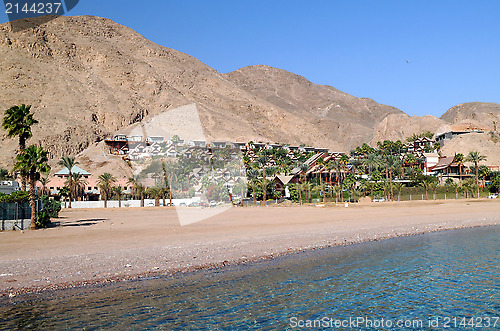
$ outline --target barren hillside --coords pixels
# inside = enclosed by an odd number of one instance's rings
[[[92,147],[85,154],[85,163],[91,162],[92,150],[99,152],[98,143],[111,134],[138,122],[145,122],[166,112],[191,104],[195,104],[206,139],[270,141],[325,147],[338,151],[346,151],[365,142],[387,139],[403,139],[417,131],[433,130],[438,124],[480,118],[481,122],[489,123],[498,118],[499,104],[467,104],[454,107],[439,119],[433,117],[411,118],[395,108],[379,104],[372,100],[354,97],[329,86],[317,85],[302,77],[286,71],[265,66],[246,67],[223,75],[189,55],[155,44],[132,30],[108,19],[88,16],[59,17],[39,26],[39,18],[19,21],[26,28],[19,32],[12,31],[10,24],[0,24],[0,110],[16,104],[31,104],[33,112],[40,123],[33,128],[34,136],[30,142],[41,142],[51,153],[52,158],[57,159],[63,155],[74,155]],[[0,134],[0,166],[10,168],[17,142]]]
[[[381,106],[374,102],[349,96],[332,88],[312,87],[318,91],[328,90],[324,93],[312,94],[308,100],[301,100],[301,104],[285,103],[280,104],[244,87],[230,74],[224,75],[186,54],[157,45],[128,28],[103,18],[82,16],[78,17],[60,17],[40,26],[33,26],[37,19],[23,20],[27,28],[21,32],[12,32],[9,24],[0,24],[0,90],[0,105],[3,109],[19,103],[31,104],[40,124],[34,127],[34,141],[41,141],[51,152],[53,157],[80,152],[112,132],[153,115],[192,103],[196,103],[207,136],[219,139],[278,141],[309,144],[343,150],[363,142],[371,136],[370,128],[357,120],[366,112],[375,120],[381,120],[389,112],[398,112],[391,107]],[[1,153],[10,156],[16,142],[3,139]],[[294,89],[305,92],[313,85],[303,78],[294,84]],[[279,87],[288,85],[289,77],[283,77],[274,82]],[[321,116],[322,112],[338,113],[343,116]],[[341,104],[341,111],[337,112],[336,104]]]
[[[469,123],[483,127],[487,129],[493,130],[495,125],[497,126],[496,130],[500,129],[500,104],[480,102],[472,102],[458,105],[451,108],[444,114],[440,118],[451,124],[462,123]]]
[[[374,127],[374,131],[373,138],[370,143],[376,146],[376,142],[386,140],[384,139],[395,140],[402,140],[415,134],[418,134],[427,131],[436,132],[440,127],[447,126],[447,123],[442,120],[430,115],[420,117],[416,116],[411,117],[403,113],[401,114],[390,114]]]

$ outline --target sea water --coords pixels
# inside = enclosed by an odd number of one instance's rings
[[[313,251],[221,270],[200,272],[174,277],[167,277],[47,293],[40,297],[0,301],[1,329],[104,329],[229,330],[341,329],[345,330],[372,329],[435,329],[500,329],[500,226],[461,230],[456,230]]]

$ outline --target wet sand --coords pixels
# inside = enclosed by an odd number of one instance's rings
[[[500,224],[500,200],[450,200],[446,201],[424,201],[381,203],[362,205],[316,207],[312,206],[276,207],[256,207],[234,208],[203,221],[181,227],[174,208],[153,208],[77,209],[61,211],[60,226],[43,230],[31,231],[0,232],[0,296],[11,296],[25,292],[32,292],[98,283],[102,283],[216,267],[278,256],[304,250],[412,235],[443,230]]]

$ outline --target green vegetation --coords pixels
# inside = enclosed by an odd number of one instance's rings
[[[98,186],[100,190],[100,192],[104,200],[104,208],[107,208],[107,202],[110,197],[111,197],[111,193],[113,188],[113,184],[116,182],[116,178],[111,174],[106,172],[106,173],[101,174],[98,178]]]
[[[30,186],[29,194],[32,211],[31,220],[31,229],[36,229],[36,181],[40,179],[40,174],[50,172],[50,167],[48,164],[48,152],[37,146],[31,145],[17,155],[16,162],[13,169],[20,171],[25,174]]]
[[[73,196],[74,191],[75,189],[73,185],[73,179],[72,168],[79,163],[75,161],[75,157],[64,156],[58,163],[59,165],[64,167],[67,168],[68,172],[68,186],[67,186],[69,190],[69,203],[68,208],[71,208],[71,204]]]
[[[29,192],[25,191],[15,191],[14,193],[8,194],[0,193],[0,203],[12,203],[25,202],[29,202]]]
[[[7,131],[7,137],[12,138],[18,137],[19,141],[19,153],[22,153],[26,147],[26,141],[33,136],[32,135],[31,126],[39,122],[33,118],[33,114],[30,113],[31,105],[26,106],[24,104],[20,106],[14,106],[6,110],[4,116],[2,123],[2,128]],[[21,171],[20,175],[21,177],[21,186],[23,191],[27,190],[26,189],[26,175]]]

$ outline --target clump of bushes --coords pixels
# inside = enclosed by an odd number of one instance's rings
[[[38,214],[38,219],[36,223],[37,228],[44,228],[48,227],[51,223],[50,218],[57,218],[61,209],[61,205],[60,202],[51,199],[50,200],[48,196],[44,195],[45,196],[41,196],[40,200],[42,204],[43,208]]]
[[[61,205],[60,202],[51,199],[50,200],[48,196],[45,195],[40,198],[43,206],[42,213],[44,210],[47,214],[49,218],[55,218],[59,217],[59,213],[61,209]]]
[[[14,193],[8,194],[0,193],[0,203],[14,203],[25,202],[29,202],[29,192],[27,191],[15,191]]]
[[[41,210],[38,214],[38,218],[36,222],[37,229],[38,228],[47,228],[50,224],[51,223],[49,213],[45,210]]]

